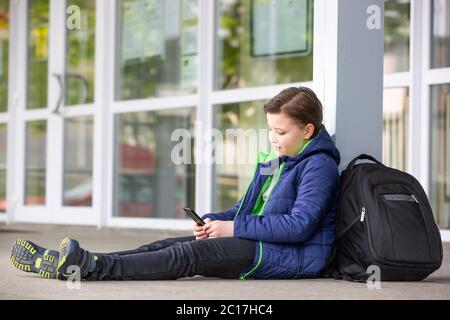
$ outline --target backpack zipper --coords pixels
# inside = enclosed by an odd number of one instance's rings
[[[382,195],[385,200],[390,201],[405,201],[414,202],[417,204],[419,204],[419,202],[417,198],[414,194],[385,194],[383,195]]]

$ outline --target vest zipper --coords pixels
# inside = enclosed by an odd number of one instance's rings
[[[252,177],[249,184],[248,185],[243,197],[240,205],[237,211],[235,216],[238,216],[243,205],[246,199],[247,194],[251,185],[253,181],[258,168],[260,163],[257,163],[253,171]]]
[[[262,215],[262,214],[267,203],[268,202],[273,191],[276,187],[278,183],[278,182],[286,163],[284,162],[283,162],[277,175],[276,180],[274,184],[267,197],[267,199],[264,203],[263,208],[262,206],[260,213],[262,213],[257,215]]]
[[[262,261],[263,247],[262,241],[259,241],[260,248],[258,261],[255,267],[247,273],[240,277],[240,280],[246,280],[246,278],[252,274],[257,270],[260,265]],[[284,168],[286,163],[284,161],[282,165],[283,166],[281,166],[276,178],[276,181],[267,198],[260,212],[262,213],[273,191],[277,185],[282,172]]]

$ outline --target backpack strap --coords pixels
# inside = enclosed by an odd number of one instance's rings
[[[377,160],[373,157],[369,155],[365,154],[361,154],[350,162],[346,169],[347,170],[353,169],[354,166],[358,160],[369,160],[378,164],[384,166],[381,162]]]
[[[366,283],[369,275],[366,272],[360,265],[356,264],[349,264],[351,265],[347,265],[340,268],[339,273],[337,280],[340,279],[353,282],[362,283]]]
[[[327,261],[325,269],[322,272],[322,277],[327,277],[325,278],[331,277],[335,279],[340,279],[339,275],[340,275],[338,271],[336,269],[336,263],[337,245],[339,241],[356,223],[360,221],[361,217],[362,216],[359,216],[356,218],[337,235],[335,242],[333,246],[333,249],[331,254]]]
[[[360,214],[348,225],[342,230],[336,238],[336,242],[341,238],[357,223],[361,221],[361,214]]]

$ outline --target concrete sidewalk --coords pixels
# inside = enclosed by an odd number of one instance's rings
[[[49,248],[57,248],[61,239],[67,236],[77,239],[84,248],[97,252],[107,252],[130,249],[166,237],[189,235],[189,232],[118,229],[105,229],[99,231],[95,228],[39,225],[27,225],[19,224],[7,226],[0,223],[0,300],[11,299],[129,299],[178,299],[182,300],[197,299],[237,299],[241,300],[264,299],[284,300],[291,299],[450,299],[450,243],[444,243],[444,261],[441,268],[424,281],[407,283],[383,282],[380,290],[369,290],[365,284],[360,284],[326,279],[308,280],[288,280],[244,281],[197,277],[172,281],[101,282],[82,282],[80,290],[70,290],[63,281],[43,279],[33,274],[24,273],[13,268],[9,260],[11,243],[18,238],[30,240]]]

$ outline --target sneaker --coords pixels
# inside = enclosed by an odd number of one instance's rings
[[[53,250],[49,250],[39,246],[32,242],[18,238],[13,244],[11,251],[11,255],[10,259],[14,267],[24,272],[35,273],[39,274],[41,277],[49,279],[56,279],[56,271],[59,255],[58,251]]]
[[[66,280],[75,273],[68,268],[74,266],[79,267],[80,279],[85,279],[87,275],[95,270],[97,264],[98,258],[96,255],[92,254],[88,251],[81,248],[77,240],[66,238],[60,243],[59,259],[57,265],[57,278],[61,280]]]

